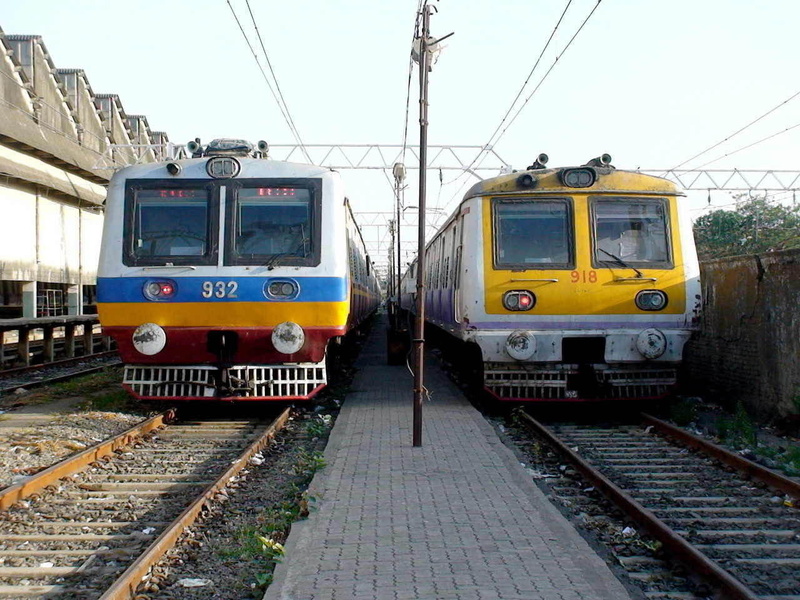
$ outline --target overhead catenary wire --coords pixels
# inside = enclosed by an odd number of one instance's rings
[[[312,164],[313,161],[308,153],[292,123],[291,119],[288,115],[265,71],[258,58],[258,55],[252,45],[230,0],[226,1],[244,39],[253,56],[265,82],[267,83],[269,89],[278,105],[280,111],[289,128],[290,132],[301,149],[307,160]]]
[[[459,179],[464,177],[485,152],[485,149],[491,147],[495,137],[510,114],[524,91],[561,24],[573,0],[568,0],[562,12],[547,41],[543,47],[530,71],[506,112],[493,132],[487,142],[460,175],[451,180],[447,184],[455,183]],[[461,186],[454,196],[459,194],[464,185]],[[451,203],[453,198],[451,198],[447,204]]]
[[[490,137],[485,147],[493,145],[495,137],[516,105],[523,93],[540,62],[558,30],[571,5],[574,0],[568,0],[566,5],[551,33],[520,89],[496,128]]]
[[[698,170],[708,165],[747,149],[790,131],[800,127],[800,123],[798,123],[776,132],[758,140],[718,157],[692,169],[693,170]]]
[[[800,90],[768,111],[718,142],[682,162],[671,169],[672,170],[679,168],[728,141],[737,135],[763,119],[795,98],[800,95]],[[699,169],[700,167],[695,167]]]
[[[547,71],[534,89],[526,98],[506,126],[494,140],[493,144],[497,144],[511,126],[528,103],[540,88],[563,56],[573,43],[588,22],[595,13],[602,0],[597,0],[594,6],[565,46],[557,56]],[[487,143],[464,171],[464,176],[476,164],[479,166],[483,161],[489,148]],[[448,206],[461,192],[466,184],[465,182],[455,193],[445,205]],[[569,5],[569,2],[562,15],[562,19]],[[559,19],[557,26],[561,23],[561,19]],[[549,44],[550,40],[546,43]]]
[[[290,127],[294,132],[303,152],[308,160],[311,162],[310,157],[302,141],[299,131],[296,126],[290,112],[287,104],[283,95],[276,75],[273,68],[266,49],[255,18],[251,8],[249,0],[245,0],[247,8],[249,13],[264,56],[275,84],[276,89],[286,113]]]

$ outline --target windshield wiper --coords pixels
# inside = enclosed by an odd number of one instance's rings
[[[612,258],[620,265],[626,268],[632,269],[636,274],[637,278],[642,278],[643,274],[640,270],[628,264],[621,258],[602,248],[598,247],[599,250]]]
[[[287,256],[301,256],[296,253],[302,249],[303,251],[302,258],[306,258],[308,254],[305,247],[310,242],[310,238],[304,238],[292,250],[283,252],[276,253],[270,256],[264,264],[264,265],[268,270],[272,270],[275,266],[276,261],[280,258]]]

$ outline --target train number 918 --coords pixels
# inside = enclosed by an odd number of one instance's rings
[[[576,270],[571,272],[571,283],[597,283],[597,272],[593,270],[585,271],[587,270],[578,271]]]
[[[220,298],[237,298],[238,282],[234,281],[225,282],[221,281],[214,282],[210,281],[204,281],[202,284],[202,298],[209,298],[213,297]]]

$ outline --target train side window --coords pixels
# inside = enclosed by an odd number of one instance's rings
[[[605,267],[618,268],[620,261],[634,266],[671,267],[668,208],[665,199],[629,198],[594,198],[592,205],[594,252],[593,261],[595,267]]]
[[[126,194],[126,219],[124,229],[125,240],[123,262],[127,265],[162,265],[167,263],[199,265],[216,263],[216,235],[212,235],[212,231],[216,231],[216,222],[210,187],[183,183],[181,187],[177,187],[173,182],[167,183],[156,180],[134,181],[128,183]]]
[[[537,199],[527,198],[510,200],[504,199],[495,199],[493,203],[494,247],[494,263],[496,268],[519,270],[536,269],[574,269],[573,231],[571,203],[566,199]]]

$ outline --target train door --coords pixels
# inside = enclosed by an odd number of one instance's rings
[[[453,320],[457,325],[461,320],[461,271],[463,240],[463,227],[464,217],[462,212],[454,222],[452,258],[452,285],[453,289],[452,306],[452,315]]]

